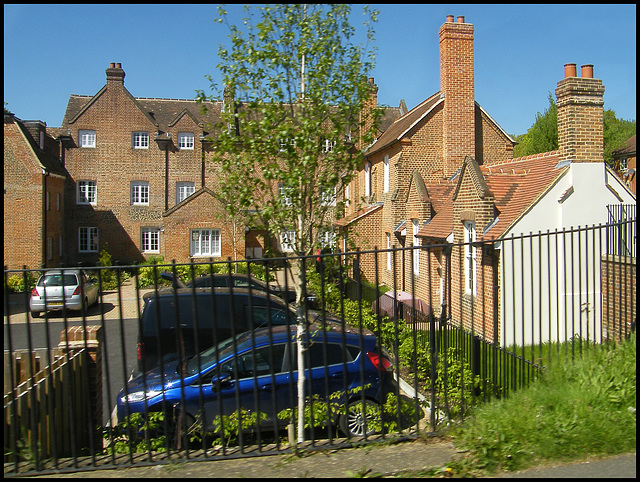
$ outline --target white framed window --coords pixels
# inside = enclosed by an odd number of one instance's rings
[[[78,136],[79,142],[79,147],[84,148],[96,148],[96,134],[94,130],[79,130]]]
[[[92,180],[79,180],[77,183],[77,204],[88,204],[95,205],[97,202],[97,182]]]
[[[56,195],[56,210],[59,211],[61,210],[61,195],[62,194],[58,193]]]
[[[350,185],[346,185],[345,188],[344,196],[345,198],[345,205],[347,208],[350,204]]]
[[[279,151],[286,151],[289,145],[293,148],[295,148],[295,139],[286,138],[284,139],[280,139],[279,142]]]
[[[181,150],[194,150],[194,133],[187,132],[178,133],[178,148]]]
[[[149,205],[149,185],[148,181],[131,181],[131,205]]]
[[[292,199],[290,193],[291,193],[291,189],[286,187],[284,183],[278,183],[278,196],[281,201],[283,205],[290,206],[292,203]]]
[[[388,154],[384,159],[384,181],[383,185],[384,193],[389,193],[390,183],[389,160],[389,158]]]
[[[465,264],[465,293],[475,295],[476,293],[476,248],[473,244],[476,240],[476,231],[475,222],[471,221],[466,221],[464,224],[464,240],[465,246],[464,250]]]
[[[295,238],[296,240],[295,230],[287,230],[281,232],[280,236],[281,250],[283,253],[294,252]]]
[[[336,235],[335,231],[331,228],[325,228],[319,235],[319,243],[322,248],[329,248],[333,249],[336,244]]]
[[[159,253],[159,244],[160,230],[156,227],[142,227],[141,230],[141,251],[151,253]]]
[[[98,252],[98,227],[79,227],[79,234],[78,251],[81,253]]]
[[[392,268],[392,253],[393,252],[389,251],[387,253],[387,270],[391,270]],[[391,235],[390,233],[386,233],[386,246],[388,250],[392,249],[391,248]]]
[[[371,163],[367,162],[365,165],[364,170],[364,196],[368,198],[371,194]]]
[[[412,219],[413,229],[413,246],[420,246],[420,239],[417,235],[419,230],[419,223],[418,219]],[[419,261],[420,249],[413,249],[413,271],[414,275],[419,275]]]
[[[176,204],[181,202],[188,197],[195,193],[195,182],[176,182]]]
[[[322,147],[323,152],[328,153],[333,151],[333,150],[336,145],[336,141],[333,141],[329,139],[324,139]]]
[[[327,206],[335,206],[337,198],[337,187],[328,188],[321,193],[321,201],[322,205]]]
[[[148,149],[149,145],[149,132],[132,132],[132,145],[133,149]]]
[[[221,254],[221,250],[220,229],[191,229],[191,246],[190,255],[194,257],[199,256],[204,256],[219,257]]]

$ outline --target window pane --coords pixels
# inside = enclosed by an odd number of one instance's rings
[[[96,181],[90,181],[82,180],[77,182],[77,204],[96,204],[96,198],[97,188]]]
[[[98,252],[98,227],[80,227],[79,230],[79,252]]]
[[[96,138],[95,131],[91,130],[79,130],[79,143],[80,147],[85,148],[92,148],[96,146]]]
[[[147,132],[134,132],[132,136],[133,136],[133,141],[132,141],[134,149],[148,149],[149,143],[149,136]]]
[[[181,149],[194,149],[194,134],[192,133],[179,133],[178,136],[178,148]]]
[[[176,203],[180,203],[195,192],[195,183],[191,182],[178,182],[176,186]]]
[[[159,252],[159,232],[158,228],[152,227],[154,228],[142,228],[141,239],[141,250],[144,252]]]
[[[220,230],[216,229],[196,229],[191,231],[191,256],[220,256]]]
[[[131,183],[131,204],[140,204],[149,205],[149,187],[148,182],[144,181],[135,181]]]

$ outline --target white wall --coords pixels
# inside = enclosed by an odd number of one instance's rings
[[[605,250],[606,229],[579,229],[608,223],[607,204],[635,204],[635,198],[617,178],[601,163],[574,163],[555,185],[510,229],[505,237],[515,239],[499,243],[501,254],[501,342],[503,346],[515,344],[519,345],[569,339],[574,335],[599,341],[601,337],[600,255]],[[571,187],[574,191],[559,202]],[[543,233],[542,237],[527,235]]]

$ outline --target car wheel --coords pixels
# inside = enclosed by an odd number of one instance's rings
[[[31,314],[32,318],[36,318],[40,317],[41,312],[37,311],[32,311]]]
[[[181,414],[177,412],[175,416],[169,416],[166,424],[164,421],[160,421],[156,432],[156,436],[166,436],[165,440],[171,450],[183,450],[191,445],[191,437],[194,431],[198,430],[198,427],[194,418],[194,417],[189,414],[185,414],[185,424],[180,421]]]
[[[380,418],[381,406],[373,400],[365,399],[363,404],[363,400],[355,400],[348,403],[345,414],[341,415],[339,422],[341,430],[349,437],[358,437],[371,435],[380,431]]]

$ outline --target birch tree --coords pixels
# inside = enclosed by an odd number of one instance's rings
[[[208,97],[201,91],[198,96],[203,100],[211,99],[227,88],[221,122],[214,130],[212,161],[221,164],[220,189],[224,198],[232,197],[247,213],[252,227],[263,230],[286,243],[295,256],[292,266],[296,291],[297,318],[296,339],[298,366],[298,442],[304,441],[304,354],[307,329],[303,271],[306,257],[312,255],[319,246],[322,233],[330,227],[333,214],[341,209],[340,194],[364,160],[364,150],[373,140],[377,111],[364,111],[371,87],[368,78],[374,62],[373,25],[377,20],[377,12],[363,6],[362,42],[355,42],[357,31],[350,23],[351,9],[349,5],[310,5],[288,4],[284,5],[245,8],[246,15],[241,26],[230,25],[225,8],[220,6],[218,22],[229,29],[230,47],[220,46],[219,77],[208,76],[214,95]]]

